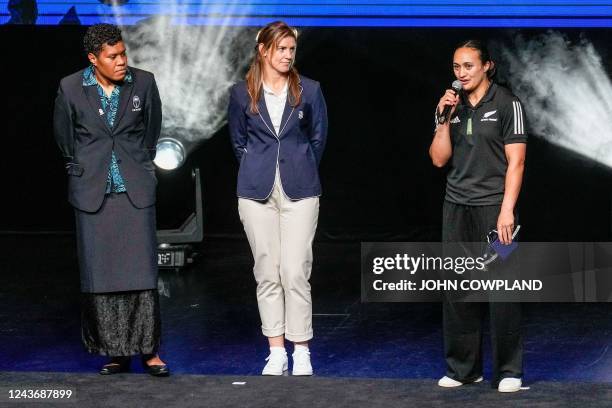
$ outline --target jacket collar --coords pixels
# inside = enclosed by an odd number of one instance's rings
[[[94,66],[90,64],[83,72],[83,80],[82,84],[85,88],[85,86],[93,86],[98,85],[97,78],[96,80]],[[133,83],[133,77],[131,71],[128,66],[125,80],[124,78],[124,83]]]
[[[112,134],[114,129],[117,129],[120,121],[124,114],[133,91],[133,75],[128,67],[126,78],[121,86],[120,99],[118,109],[115,119],[113,129],[110,128],[106,117],[106,112],[102,109],[102,105],[97,88],[98,83],[95,77],[93,66],[88,66],[83,72],[83,88],[92,109],[96,112],[96,116],[102,121],[105,128]]]
[[[287,91],[287,101],[285,104],[278,135],[276,133],[270,117],[268,111],[263,93],[258,102],[259,115],[268,130],[274,137],[278,138],[282,135],[285,128],[292,114],[295,109],[295,106],[291,106],[290,100],[291,96],[291,92]],[[298,83],[300,91],[299,91],[301,96],[303,89],[301,82],[301,76]],[[263,81],[262,86],[263,88]]]

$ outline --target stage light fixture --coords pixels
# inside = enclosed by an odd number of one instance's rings
[[[195,206],[194,210],[177,229],[169,229],[157,230],[158,248],[158,266],[161,268],[179,269],[193,262],[198,253],[194,251],[193,245],[202,241],[203,237],[203,202],[201,182],[201,178],[199,168],[194,168],[191,173],[191,177],[193,181]]]
[[[186,156],[186,151],[183,143],[176,139],[168,137],[164,137],[159,140],[156,147],[157,151],[154,161],[155,165],[161,169],[166,170],[174,170],[181,166],[185,162]]]
[[[199,168],[195,167],[191,172],[193,182],[195,206],[194,211],[178,228],[157,230],[158,246],[158,266],[162,268],[180,269],[188,264],[192,263],[197,255],[192,245],[201,242],[203,237],[203,213],[201,180]],[[198,143],[183,141],[173,135],[173,137],[165,136],[159,139],[156,147],[157,151],[154,163],[159,169],[171,172],[184,165],[187,157],[198,145]]]

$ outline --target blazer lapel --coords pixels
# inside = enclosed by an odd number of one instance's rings
[[[277,136],[275,131],[266,105],[264,96],[262,95],[259,100],[258,103],[259,116],[264,123],[266,127],[274,137],[279,137]]]
[[[120,100],[119,104],[118,109],[114,123],[113,129],[118,129],[118,124],[122,118],[129,103],[132,99],[132,95],[134,87],[132,83],[128,82],[123,82],[125,83],[121,86],[120,95]]]
[[[107,129],[110,134],[111,131],[107,120],[106,113],[102,108],[100,97],[98,93],[97,86],[83,86],[83,89],[89,103],[96,116],[102,121],[103,126]]]
[[[283,132],[289,121],[296,107],[297,106],[291,106],[290,99],[291,101],[291,95],[288,91],[287,100],[284,109],[281,121],[281,124],[279,133],[279,137]],[[299,86],[300,90],[300,96],[303,91],[303,88],[300,82]]]
[[[280,128],[278,137],[279,136],[280,137],[288,123],[288,121],[293,113],[296,107],[292,107],[287,98],[282,116]]]

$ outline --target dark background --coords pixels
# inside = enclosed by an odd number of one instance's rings
[[[519,33],[529,38],[543,30],[475,29],[335,29],[306,29],[300,39],[297,66],[302,74],[320,81],[327,101],[330,123],[328,144],[320,169],[323,186],[318,233],[318,240],[438,240],[440,236],[441,207],[444,193],[445,172],[432,166],[427,154],[433,131],[433,110],[445,88],[453,81],[451,63],[454,45],[461,40],[475,37],[502,43],[511,40]],[[52,107],[57,85],[61,78],[84,67],[86,63],[80,43],[85,27],[25,27],[0,27],[2,43],[1,77],[4,81],[1,100],[2,124],[2,211],[0,231],[40,232],[69,231],[73,230],[73,213],[66,199],[66,181],[61,156],[52,137]],[[610,189],[612,171],[532,135],[529,142],[525,178],[519,206],[523,239],[534,241],[608,241],[611,234]],[[205,236],[243,236],[237,214],[235,193],[237,166],[225,127],[192,154],[184,168],[169,174],[157,173],[160,180],[158,214],[160,228],[176,227],[193,207],[189,175],[191,166],[198,165],[202,172],[205,214]],[[610,51],[607,39],[610,30],[563,30],[570,40],[584,37],[593,42],[605,63]]]

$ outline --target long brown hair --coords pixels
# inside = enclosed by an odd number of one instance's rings
[[[262,93],[263,71],[265,62],[259,50],[259,44],[263,44],[263,50],[275,51],[280,41],[288,36],[293,37],[297,41],[297,31],[281,21],[277,21],[268,24],[259,31],[256,38],[255,54],[252,61],[249,69],[246,75],[247,90],[251,99],[250,106],[251,113],[259,113],[257,105]],[[297,69],[292,65],[288,74],[288,101],[291,106],[297,106],[301,100],[301,92],[299,82],[299,75]]]

